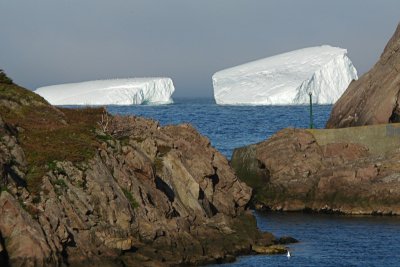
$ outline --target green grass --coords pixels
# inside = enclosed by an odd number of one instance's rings
[[[132,208],[134,209],[140,206],[139,205],[139,204],[133,196],[131,192],[128,190],[124,188],[122,188],[122,190],[125,196],[128,200]]]
[[[48,169],[53,171],[54,172],[59,174],[64,175],[66,176],[67,174],[65,170],[57,166],[56,162],[54,161],[53,161],[47,164]]]
[[[63,194],[64,190],[66,190],[68,187],[64,180],[62,179],[57,179],[54,183],[54,184],[56,187],[54,188],[57,195],[60,196]]]
[[[4,191],[7,191],[8,193],[8,188],[4,185],[0,185],[0,193]]]
[[[78,187],[84,189],[85,191],[86,187],[86,181],[84,180],[82,181],[78,181],[77,184]]]
[[[114,139],[111,135],[105,134],[107,135],[96,135],[96,138],[99,140],[104,142],[109,141]]]
[[[53,183],[56,185],[60,186],[62,188],[66,188],[68,187],[63,179],[58,179]]]
[[[20,145],[23,149],[29,166],[26,175],[27,188],[31,193],[36,194],[41,190],[42,178],[49,168],[54,168],[54,161],[69,161],[73,163],[78,163],[86,161],[92,158],[101,142],[95,132],[96,127],[98,127],[97,122],[101,120],[101,116],[103,112],[103,108],[65,109],[52,107],[44,99],[32,92],[14,84],[0,83],[0,114],[6,124],[12,129],[16,136]]]

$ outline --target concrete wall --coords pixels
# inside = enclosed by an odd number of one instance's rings
[[[388,152],[392,152],[396,150],[400,151],[400,123],[393,124],[386,124],[365,126],[345,128],[335,129],[309,129],[308,131],[313,134],[319,145],[325,145],[331,143],[357,143],[368,147],[371,154],[385,154]]]

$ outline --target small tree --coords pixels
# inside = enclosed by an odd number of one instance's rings
[[[8,84],[12,84],[13,83],[12,79],[9,78],[1,68],[0,70],[0,83]]]

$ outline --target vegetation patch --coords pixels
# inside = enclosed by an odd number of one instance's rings
[[[54,183],[55,187],[54,189],[56,194],[59,196],[61,196],[63,194],[64,190],[66,190],[68,187],[64,180],[62,179],[57,179]]]
[[[164,165],[163,160],[161,157],[155,157],[153,164],[153,169],[155,173],[159,173],[161,172]]]
[[[54,185],[57,185],[61,187],[62,188],[66,188],[68,187],[64,180],[62,179],[57,179],[54,183]]]
[[[32,202],[32,203],[36,204],[40,203],[41,199],[40,195],[37,195],[33,197]]]
[[[65,170],[64,169],[57,166],[56,162],[52,161],[47,164],[49,170],[51,170],[56,173],[59,174],[67,176],[67,174]]]
[[[10,78],[6,75],[2,69],[0,69],[0,83],[8,84],[12,84],[13,83],[11,78]]]
[[[122,137],[118,139],[120,142],[121,146],[128,146],[129,144],[130,138],[127,136],[123,136],[125,137]]]
[[[81,180],[77,182],[77,186],[80,188],[85,189],[83,190],[87,189],[86,184],[86,180]]]
[[[131,192],[128,190],[124,188],[122,188],[122,190],[125,196],[128,200],[132,208],[134,209],[139,207],[139,204],[133,196]]]
[[[161,157],[165,156],[169,151],[170,153],[171,147],[164,145],[158,145],[157,148],[157,152],[160,157]]]
[[[96,136],[98,140],[105,142],[112,140],[113,140],[113,137],[110,135],[106,134],[104,135],[98,135]]]
[[[100,144],[100,141],[95,132],[104,110],[103,108],[90,108],[76,109],[56,108],[50,105],[40,96],[32,92],[14,84],[0,83],[0,114],[9,129],[13,129],[13,132],[24,151],[29,165],[29,169],[26,175],[28,189],[31,193],[36,194],[40,191],[43,176],[54,161],[69,161],[73,163],[78,163],[86,161],[92,158]]]
[[[7,191],[8,193],[8,188],[4,185],[5,186],[1,185],[0,186],[0,192]]]
[[[147,139],[144,137],[136,136],[132,138],[132,140],[138,143],[141,143],[145,141]]]

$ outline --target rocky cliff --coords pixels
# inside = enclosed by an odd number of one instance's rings
[[[233,154],[231,163],[240,178],[254,189],[254,203],[256,207],[282,211],[301,211],[336,212],[350,214],[375,214],[400,215],[400,158],[399,149],[400,124],[391,124],[340,129],[318,130],[286,129],[277,133],[267,140],[258,144],[236,149]]]
[[[399,96],[400,92],[400,23],[396,31],[385,48],[379,60],[370,71],[365,74],[357,81],[353,81],[345,92],[336,103],[333,108],[330,118],[327,123],[327,128],[338,128],[354,126],[400,122],[400,100]]]
[[[14,84],[11,80],[1,79],[0,87],[0,266],[90,266],[159,266],[200,264],[233,260],[236,253],[248,253],[256,241],[265,245],[272,245],[273,237],[269,235],[262,236],[256,226],[255,218],[246,210],[252,190],[238,179],[223,156],[211,146],[209,140],[201,135],[190,125],[160,127],[157,122],[137,117],[113,117],[101,109],[59,109],[51,106],[40,97]]]

